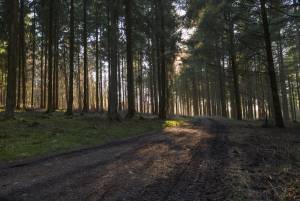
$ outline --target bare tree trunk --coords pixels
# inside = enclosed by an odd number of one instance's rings
[[[270,35],[268,18],[265,4],[265,0],[260,0],[261,8],[261,14],[263,23],[264,33],[264,37],[266,48],[267,59],[268,65],[268,70],[271,88],[272,95],[273,107],[275,118],[275,122],[277,127],[284,127],[284,124],[282,116],[281,107],[278,92],[275,69],[274,68],[274,62],[272,52],[272,48]]]
[[[160,23],[160,64],[161,64],[160,68],[161,78],[160,76],[161,82],[161,89],[160,100],[159,105],[160,103],[159,110],[159,118],[162,119],[166,119],[167,117],[167,88],[168,84],[167,79],[167,71],[166,67],[165,50],[165,25],[164,6],[164,2],[163,0],[159,0]]]
[[[143,109],[144,94],[143,83],[143,69],[142,62],[143,56],[141,52],[139,52],[138,55],[138,76],[139,98],[139,112],[142,113],[144,112]]]
[[[229,20],[229,28],[230,46],[230,57],[232,70],[233,78],[234,96],[235,100],[235,104],[236,110],[235,108],[236,114],[236,118],[239,120],[243,119],[242,118],[242,111],[240,94],[239,83],[239,78],[236,61],[236,57],[234,41],[234,23],[231,15],[230,13]]]
[[[49,13],[48,36],[48,98],[47,113],[49,113],[53,112],[54,109],[53,104],[53,9],[54,3],[53,1],[49,1]]]
[[[285,67],[283,57],[283,51],[282,46],[281,35],[280,37],[279,35],[280,39],[278,42],[278,48],[277,53],[278,51],[279,69],[280,86],[281,92],[282,100],[283,118],[288,121],[289,119],[290,121],[288,106],[287,90],[286,81],[287,80],[286,77]]]
[[[96,111],[99,112],[99,36],[98,25],[96,28],[96,64],[95,68],[96,74]]]
[[[22,86],[22,106],[25,110],[26,106],[26,51],[25,32],[25,0],[21,0],[20,3],[20,23],[20,44],[21,58],[20,56],[21,62],[21,68]]]
[[[117,80],[118,84],[118,110],[121,111],[122,111],[122,93],[121,86],[122,88],[121,72],[121,66],[122,60],[121,53],[122,52],[118,51],[118,82]]]
[[[42,30],[42,35],[41,56],[40,61],[41,59],[40,72],[40,81],[41,79],[40,86],[40,108],[43,108],[44,96],[44,69],[43,71],[44,67],[44,51],[45,53],[44,48],[44,33]]]
[[[207,110],[206,115],[210,116],[212,115],[211,104],[211,95],[210,91],[211,89],[208,73],[206,69],[206,91],[207,91],[206,98],[206,106]]]
[[[193,104],[194,116],[199,116],[199,110],[198,99],[199,97],[197,87],[197,83],[198,83],[196,79],[197,79],[196,76],[197,76],[195,70],[196,69],[192,69],[194,70],[192,77],[192,86],[193,92],[192,90],[193,98]]]
[[[152,42],[150,49],[149,47],[149,53],[150,57],[149,58],[150,67],[149,78],[151,102],[151,113],[154,114],[155,114],[156,100],[156,90],[155,68],[155,55],[154,46]]]
[[[8,56],[8,68],[7,85],[7,89],[6,104],[5,113],[8,118],[9,118],[13,117],[15,108],[16,100],[16,71],[18,63],[18,55],[15,53],[18,52],[18,1],[16,0],[6,0],[7,9],[8,17],[8,50],[7,48]]]
[[[32,54],[32,78],[31,95],[31,108],[34,108],[34,92],[35,76],[35,68],[36,60],[35,62],[36,58],[36,14],[35,5],[34,3],[34,8],[33,8],[34,10],[32,26],[33,31],[32,29],[33,44],[31,45],[33,45]]]
[[[224,72],[224,58],[222,63],[220,62],[221,58],[219,53],[217,49],[216,53],[217,55],[217,61],[218,74],[219,92],[221,108],[221,116],[226,117],[227,117],[226,105],[225,90]]]
[[[117,53],[118,33],[117,35],[118,29],[118,8],[119,0],[113,0],[111,3],[111,10],[110,8],[111,14],[111,64],[109,90],[109,104],[108,109],[109,107],[108,115],[111,120],[117,120],[119,119],[118,110],[118,93],[117,76],[118,61],[117,57],[118,53]]]
[[[100,65],[99,74],[100,78],[99,76],[99,84],[100,92],[99,90],[100,96],[100,111],[101,113],[104,112],[104,102],[103,98],[104,100],[103,95],[104,97],[103,90],[103,68],[101,59],[100,58],[99,65]]]
[[[84,56],[84,96],[83,107],[83,111],[81,112],[85,113],[89,112],[89,83],[88,74],[88,70],[87,45],[87,8],[87,0],[83,0],[84,21],[83,30],[83,38]]]
[[[289,92],[290,99],[288,100],[290,100],[291,116],[293,121],[296,121],[296,115],[295,102],[294,93],[294,89],[293,85],[290,80],[290,78],[288,78]]]
[[[55,25],[54,29],[55,31],[54,36],[55,40],[54,47],[54,74],[53,93],[53,106],[55,110],[58,109],[59,105],[59,100],[58,96],[59,92],[59,54],[59,10],[60,8],[59,1],[55,1]]]
[[[68,115],[72,115],[73,113],[74,90],[74,85],[73,87],[74,79],[74,44],[75,40],[74,23],[74,0],[71,0],[70,5],[70,31],[69,40],[70,45],[69,54],[69,82],[68,99],[67,110],[66,114]]]
[[[128,111],[127,118],[131,118],[134,117],[135,113],[135,98],[134,87],[135,89],[134,82],[134,76],[133,65],[132,46],[132,7],[132,0],[126,0],[125,3],[126,26],[127,54],[127,90],[128,96],[127,94],[128,100]]]
[[[296,51],[297,65],[295,65],[295,68],[296,80],[298,86],[300,82],[300,49],[300,22],[298,18],[295,18],[296,36]],[[299,5],[294,7],[294,14],[297,15],[298,11],[299,13],[300,5],[300,1],[298,1],[298,4]],[[297,87],[298,99],[298,106],[300,111],[300,91],[299,87]],[[296,0],[293,0],[294,5],[296,5],[297,4]]]
[[[66,115],[68,115],[71,113],[68,113],[68,109],[69,97],[69,78],[67,72],[66,56],[66,48],[64,45],[63,52],[63,65],[62,69],[63,67],[62,71],[63,70],[65,86],[65,92],[66,100],[67,110]],[[74,77],[74,72],[73,75]],[[73,104],[72,105],[73,107]],[[73,110],[72,111],[73,113]]]
[[[46,108],[47,94],[47,83],[48,67],[48,42],[46,42],[45,51],[45,60],[44,75],[44,84],[43,88],[44,86],[43,102],[43,108]]]
[[[80,43],[79,45],[78,43],[79,47],[77,55],[78,69],[78,106],[80,108],[78,108],[80,112],[82,109],[82,98],[81,83],[81,75],[80,60]]]

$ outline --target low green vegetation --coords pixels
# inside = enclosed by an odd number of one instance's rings
[[[72,118],[67,118],[61,113],[56,113],[52,115],[46,115],[42,113],[24,113],[16,115],[16,119],[10,120],[0,119],[0,161],[5,162],[34,157],[43,156],[49,154],[58,153],[70,150],[77,149],[99,145],[115,140],[136,136],[148,132],[162,129],[166,127],[172,127],[182,125],[183,121],[181,120],[175,120],[163,121],[155,119],[139,119],[127,120],[120,122],[112,122],[108,120],[103,116],[96,114],[91,114],[83,116],[76,115]]]

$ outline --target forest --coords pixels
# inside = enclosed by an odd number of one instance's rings
[[[0,0],[0,200],[145,200],[149,201],[210,200],[296,200],[300,199],[300,32],[300,0],[63,0]]]

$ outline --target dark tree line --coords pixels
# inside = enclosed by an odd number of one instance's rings
[[[121,118],[121,114],[126,113],[126,118],[132,118],[137,113],[152,113],[164,119],[169,115],[199,115],[220,116],[239,119],[260,119],[271,118],[275,120],[277,126],[284,127],[284,121],[297,120],[300,107],[300,51],[299,2],[283,0],[200,1],[184,0],[67,0],[5,0],[0,3],[0,24],[1,28],[0,39],[0,105],[5,106],[7,116],[12,117],[15,110],[43,109],[49,113],[59,110],[66,110],[66,115],[73,115],[73,112],[107,112],[109,118],[113,120]],[[191,32],[191,36],[186,38],[184,32]]]
[[[254,1],[242,0],[244,1],[189,1],[187,19],[187,25],[196,29],[187,44],[188,53],[183,63],[182,73],[177,78],[179,83],[176,94],[180,94],[179,99],[180,105],[176,108],[183,114],[216,115],[241,119],[260,119],[271,118],[275,120],[277,126],[284,127],[284,121],[296,120],[299,112],[299,61],[298,57],[299,53],[299,2],[279,0],[273,1],[262,0]],[[181,84],[187,81],[191,87]]]
[[[66,109],[66,115],[72,115],[75,109],[85,114],[91,111],[103,112],[107,110],[110,119],[120,119],[119,113],[127,110],[127,117],[132,118],[136,112],[157,114],[162,118],[166,118],[167,112],[167,65],[171,66],[176,50],[176,42],[179,38],[179,34],[173,34],[178,22],[174,1],[151,1],[133,0],[129,1],[117,0],[112,1],[80,0],[63,1],[59,0],[22,0],[20,1],[7,1],[0,7],[7,12],[1,13],[2,25],[6,27],[0,39],[8,45],[4,54],[8,54],[7,67],[3,62],[1,74],[8,79],[2,87],[1,94],[8,99],[0,103],[6,105],[6,114],[11,117],[16,109],[44,109],[49,113],[53,112],[58,109]],[[165,20],[172,22],[166,30]],[[167,56],[167,44],[171,47]]]

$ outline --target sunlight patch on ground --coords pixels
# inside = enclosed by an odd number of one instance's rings
[[[165,128],[169,127],[173,127],[182,126],[185,122],[181,120],[168,120],[164,122],[164,127],[167,127]]]

